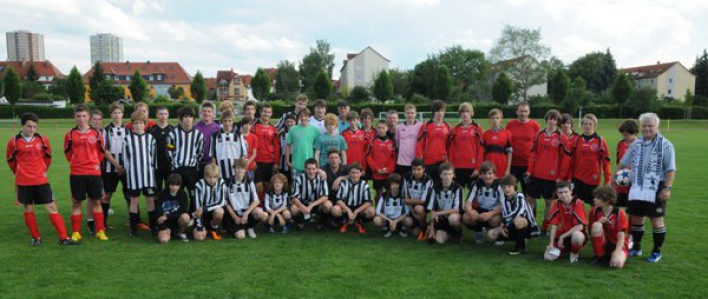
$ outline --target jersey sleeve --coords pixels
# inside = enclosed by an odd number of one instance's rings
[[[425,147],[427,140],[427,133],[426,135],[427,124],[424,123],[420,128],[418,134],[416,146],[416,150],[415,157],[418,158],[422,158]]]
[[[301,195],[301,182],[300,178],[302,178],[298,176],[293,180],[293,184],[291,188],[290,196],[293,198],[298,198],[296,199],[302,200]]]
[[[44,162],[47,169],[48,170],[52,162],[52,153],[51,146],[49,140],[46,136],[41,136],[41,139],[43,143],[44,149]]]
[[[66,133],[64,139],[64,151],[67,161],[71,162],[71,159],[73,155],[72,142],[70,135],[71,135],[71,131],[70,131]]]
[[[423,194],[424,202],[425,200],[425,206],[427,211],[432,211],[436,208],[435,201],[435,190],[431,186],[426,188]]]
[[[376,206],[376,214],[379,215],[385,215],[385,201],[384,197],[385,198],[384,194],[381,194],[377,201]]]
[[[560,212],[558,206],[558,200],[554,200],[552,204],[551,213],[549,219],[549,223],[556,226],[560,225],[561,219],[560,220],[561,217]]]
[[[366,159],[368,167],[372,170],[373,173],[378,173],[378,172],[382,167],[379,161],[376,159],[373,147],[373,141],[372,143],[368,145],[367,150]]]
[[[372,193],[370,187],[368,183],[365,183],[365,189],[364,191],[362,204],[367,202],[371,203],[373,202],[372,197]]]
[[[319,194],[315,200],[316,200],[322,197],[329,196],[330,192],[329,187],[326,180],[318,176],[317,178],[319,181],[319,186],[320,186],[319,190]]]
[[[477,157],[476,170],[480,171],[481,164],[483,163],[484,159],[484,150],[483,133],[482,129],[478,125],[477,130],[477,145],[476,143],[477,150],[476,148]]]
[[[17,165],[17,160],[15,150],[15,138],[13,137],[8,141],[6,149],[6,160],[10,169],[11,169],[13,173],[16,173]]]
[[[629,226],[628,219],[627,215],[625,211],[621,209],[618,209],[617,222],[616,228],[617,232],[621,231],[627,233],[629,232]]]
[[[476,183],[473,183],[472,188],[471,188],[466,202],[472,204],[474,208],[475,203],[476,205],[477,203],[476,196],[478,191],[478,187]]]
[[[531,150],[529,156],[527,171],[528,173],[533,174],[538,157],[538,144],[539,134],[535,134],[534,137]]]
[[[195,205],[195,209],[198,210],[203,207],[204,193],[204,182],[205,181],[201,180],[195,185],[195,194],[196,200]],[[207,211],[203,211],[201,212],[205,212]]]
[[[602,151],[600,159],[601,161],[602,169],[603,173],[604,181],[605,184],[609,184],[611,179],[611,159],[609,154],[609,150],[607,144],[603,138],[602,141]]]

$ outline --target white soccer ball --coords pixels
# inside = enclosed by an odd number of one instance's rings
[[[632,171],[629,169],[621,169],[616,172],[615,177],[615,182],[617,186],[629,186],[631,185],[632,177]]]

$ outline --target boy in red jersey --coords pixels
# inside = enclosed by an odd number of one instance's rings
[[[589,214],[591,239],[595,256],[591,262],[595,264],[609,262],[609,266],[613,268],[622,268],[624,265],[628,256],[629,248],[629,234],[628,236],[629,225],[628,218],[623,210],[615,206],[616,202],[616,197],[615,190],[609,186],[600,186],[594,190],[594,205]]]
[[[565,176],[560,180],[571,181],[571,172],[569,171],[570,155],[571,153],[569,152],[573,147],[577,140],[580,135],[574,131],[574,126],[573,119],[571,115],[563,112],[559,121],[559,125],[561,132],[565,138],[564,149],[566,153],[563,157],[562,165],[566,165],[566,171]]]
[[[566,182],[559,182],[556,188],[558,199],[552,203],[550,222],[550,243],[547,247],[544,255],[544,259],[551,261],[556,259],[561,255],[552,253],[553,251],[562,250],[562,252],[570,252],[570,262],[575,264],[578,260],[580,250],[587,240],[585,233],[585,227],[587,224],[585,207],[582,202],[572,196],[570,184]]]
[[[346,165],[356,162],[360,163],[363,171],[367,169],[366,155],[370,141],[367,137],[366,131],[359,129],[359,114],[355,111],[350,111],[347,117],[349,125],[349,127],[341,133],[347,144],[346,153],[347,161]]]
[[[583,118],[583,133],[577,140],[571,151],[571,158],[569,170],[572,174],[573,192],[576,196],[588,204],[592,204],[593,198],[592,192],[603,180],[604,184],[609,184],[611,176],[609,151],[605,140],[596,133],[597,123],[597,118],[592,114],[586,114]],[[602,171],[603,177],[600,176]]]
[[[67,237],[65,225],[54,201],[52,189],[47,179],[47,172],[51,162],[51,149],[48,138],[37,133],[38,125],[38,117],[32,113],[24,113],[21,117],[22,130],[16,135],[10,138],[7,144],[7,152],[6,156],[8,165],[15,176],[15,181],[17,200],[24,207],[24,219],[32,237],[31,246],[37,246],[41,244],[41,237],[34,212],[34,205],[45,205],[51,222],[58,234],[60,245],[76,245],[74,241]]]
[[[438,183],[440,179],[439,167],[443,163],[448,161],[447,145],[449,136],[452,130],[450,126],[444,121],[444,117],[446,106],[444,102],[440,100],[436,100],[431,105],[431,111],[433,114],[433,118],[420,128],[416,150],[416,157],[420,157],[424,159],[426,167],[426,171],[431,177],[434,183]]]
[[[396,155],[397,151],[395,146],[395,142],[387,133],[389,129],[385,120],[380,120],[377,124],[377,136],[371,141],[367,155],[367,163],[371,169],[371,176],[376,194],[374,198],[378,198],[382,192],[388,176],[395,171],[396,163]]]
[[[517,119],[511,120],[506,124],[506,129],[510,131],[512,136],[511,144],[514,149],[512,156],[511,167],[510,172],[520,181],[522,193],[526,193],[527,189],[524,176],[528,168],[529,159],[533,145],[534,137],[541,131],[539,123],[529,118],[530,110],[530,106],[528,102],[523,101],[516,106]]]
[[[239,124],[242,139],[247,142],[248,157],[247,159],[248,163],[247,174],[249,179],[252,180],[254,179],[256,167],[257,150],[259,146],[259,141],[256,135],[251,133],[251,123],[253,123],[253,119],[249,116],[245,115],[241,120]]]
[[[455,179],[461,186],[470,189],[479,174],[479,168],[484,158],[484,154],[482,140],[482,130],[480,126],[472,120],[474,113],[473,106],[469,103],[464,102],[459,107],[459,115],[462,120],[461,123],[454,127],[450,136],[450,140],[447,152],[449,153],[449,159],[455,168]]]
[[[374,114],[372,110],[369,108],[365,108],[361,110],[361,123],[362,127],[361,129],[367,134],[367,138],[370,142],[376,135],[376,128],[374,128],[373,122],[374,118]]]
[[[70,164],[70,182],[72,198],[72,239],[76,242],[82,241],[81,230],[81,221],[82,217],[81,210],[83,201],[88,199],[94,203],[92,210],[96,228],[96,238],[100,240],[106,240],[104,216],[100,202],[103,191],[103,187],[101,179],[101,163],[104,157],[104,139],[101,133],[89,126],[89,115],[88,108],[81,103],[74,108],[74,116],[77,125],[66,134],[64,140],[64,150],[66,158]]]
[[[503,115],[502,110],[494,108],[489,112],[490,124],[491,128],[484,132],[483,138],[484,150],[484,161],[489,161],[493,163],[498,172],[502,177],[510,174],[510,169],[513,149],[511,145],[511,140],[512,136],[511,132],[505,129],[501,126]]]
[[[525,174],[525,178],[529,181],[527,193],[527,198],[535,215],[537,210],[536,199],[541,198],[545,199],[545,210],[542,231],[545,232],[548,227],[551,201],[555,191],[555,187],[556,183],[566,176],[566,166],[562,164],[566,155],[564,147],[565,137],[557,128],[557,123],[560,118],[560,113],[554,109],[550,109],[545,116],[546,128],[541,132],[536,135],[529,161],[529,166]]]
[[[261,108],[260,120],[255,124],[251,130],[258,140],[258,144],[256,160],[255,181],[259,196],[268,191],[268,183],[279,165],[280,153],[280,146],[276,127],[270,124],[270,120],[272,115],[272,106],[268,103],[264,103]]]
[[[619,164],[621,159],[629,148],[632,143],[636,140],[638,131],[638,126],[635,120],[624,120],[618,129],[622,136],[622,140],[618,142],[616,150],[616,163]],[[627,207],[628,197],[630,186],[616,186],[615,189],[617,191],[616,206],[621,207]],[[621,169],[616,169],[617,172]]]

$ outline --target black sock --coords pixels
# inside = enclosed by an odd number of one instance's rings
[[[653,230],[653,235],[654,247],[652,251],[653,252],[660,253],[665,239],[666,233],[666,227],[661,227]]]
[[[92,219],[87,219],[87,225],[88,227],[91,231],[95,231],[95,227],[94,220]]]
[[[101,204],[103,212],[104,218],[104,227],[107,227],[108,211],[109,213],[110,207],[110,203],[104,203],[102,202]]]
[[[482,223],[478,223],[480,222],[476,223],[472,226],[472,230],[475,232],[482,232],[483,228],[483,227]]]
[[[149,221],[149,225],[152,233],[155,234],[156,234],[157,230],[157,221],[156,212],[154,211],[148,211]]]
[[[644,225],[642,224],[640,225],[632,225],[631,228],[631,233],[633,244],[633,249],[637,250],[641,250],[641,244],[642,238],[644,234]]]
[[[130,227],[130,232],[133,234],[135,234],[137,230],[137,225],[139,221],[139,217],[137,213],[131,213],[133,212],[129,213]]]

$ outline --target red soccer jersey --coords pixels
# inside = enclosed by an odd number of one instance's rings
[[[341,133],[347,144],[346,154],[347,160],[347,164],[351,164],[355,162],[361,163],[362,169],[366,169],[367,163],[366,155],[368,148],[370,139],[368,139],[367,134],[364,130],[358,130],[355,132],[349,128]]]
[[[604,183],[608,184],[611,178],[610,167],[610,160],[609,153],[606,142],[596,134],[589,136],[582,135],[578,138],[572,150],[569,172],[572,172],[572,178],[579,180],[586,184],[597,186],[601,184],[600,172],[603,171]]]
[[[377,180],[383,180],[387,179],[388,175],[395,171],[397,156],[396,152],[395,141],[387,136],[383,137],[376,136],[370,144],[367,156],[367,164],[372,171],[371,178]],[[388,174],[378,174],[381,169],[386,168]]]
[[[534,177],[540,179],[554,181],[559,178],[564,178],[566,175],[566,170],[563,163],[566,152],[564,148],[565,136],[558,131],[548,134],[544,130],[537,134],[534,142],[532,151],[529,158],[529,163],[528,172]]]
[[[421,127],[418,136],[416,151],[416,157],[423,158],[426,165],[433,165],[441,162],[445,162],[448,154],[447,149],[448,140],[452,130],[448,124],[444,121],[438,125],[431,120]]]
[[[469,126],[464,126],[460,124],[454,127],[450,136],[450,140],[447,152],[449,161],[454,165],[455,169],[476,169],[478,170],[484,158],[483,135],[482,128],[473,121]]]
[[[258,148],[259,146],[259,141],[256,135],[254,134],[250,134],[250,132],[247,136],[243,136],[243,138],[247,141],[248,145],[248,157],[249,159]],[[256,164],[256,160],[254,159],[248,166],[248,171],[252,171],[255,170]],[[259,153],[258,151],[257,154]]]
[[[616,162],[618,165],[620,161],[628,149],[631,144],[623,140],[620,140],[617,145],[616,154]],[[616,186],[615,188],[617,193],[629,194],[630,186]]]
[[[257,138],[257,156],[255,160],[256,162],[261,163],[278,164],[280,157],[280,142],[277,135],[277,129],[272,125],[268,124],[264,125],[260,122],[258,122],[251,128],[251,134]]]
[[[30,186],[43,185],[48,183],[46,172],[51,164],[51,148],[48,139],[44,136],[35,133],[28,141],[19,134],[11,138],[7,144],[7,162],[10,168],[15,175],[15,186]]]
[[[558,226],[556,237],[557,238],[571,229],[578,224],[582,224],[583,226],[587,226],[586,213],[585,207],[582,201],[574,198],[567,207],[561,200],[555,200],[552,205],[550,220],[550,224]]]
[[[590,211],[589,217],[591,225],[606,216],[610,223],[602,223],[604,235],[608,242],[612,244],[617,244],[619,231],[625,233],[623,250],[629,251],[629,229],[628,218],[625,211],[616,207],[611,211],[609,215],[604,214],[601,208],[593,207]]]
[[[148,120],[144,130],[146,133],[148,130],[148,129],[156,125],[156,124],[153,120],[149,119]],[[134,129],[132,123],[133,122],[129,122],[124,126],[131,131],[135,130]]]
[[[572,179],[571,167],[570,163],[571,159],[571,152],[579,136],[580,135],[574,132],[568,136],[564,134],[565,138],[564,145],[565,155],[563,155],[563,159],[562,166],[566,171],[564,177],[561,177],[562,180],[569,181]]]
[[[70,175],[101,175],[100,165],[104,158],[105,149],[104,146],[105,142],[102,134],[98,130],[91,128],[84,132],[80,132],[77,126],[65,134],[64,143],[64,147],[66,159],[70,162]]]
[[[497,173],[499,177],[503,176],[508,166],[508,157],[512,152],[511,140],[512,136],[511,132],[503,128],[497,131],[490,129],[484,132],[483,138],[484,150],[484,161],[491,161],[496,167]]]
[[[520,122],[518,119],[514,119],[507,122],[506,129],[512,133],[512,139],[511,143],[513,148],[512,161],[512,166],[528,166],[530,153],[531,153],[534,138],[541,130],[539,123],[531,119],[524,123]]]

